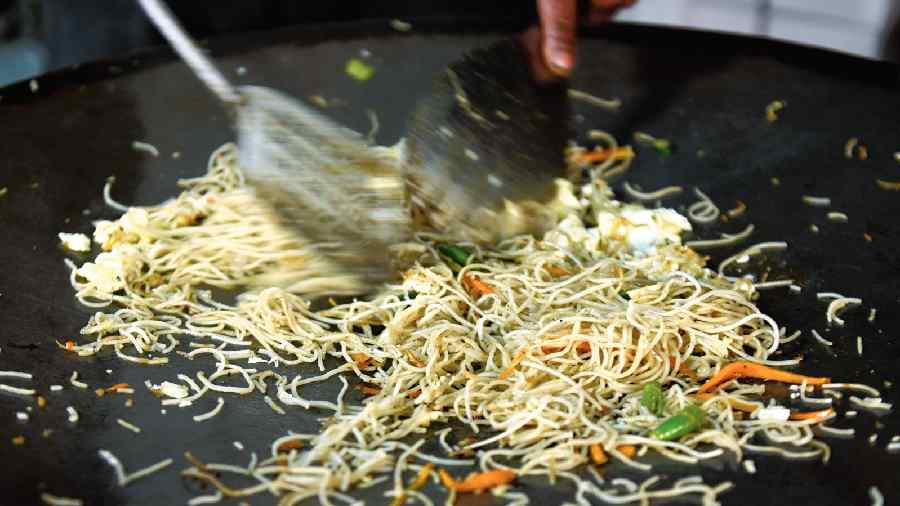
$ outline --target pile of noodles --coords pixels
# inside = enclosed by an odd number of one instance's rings
[[[664,241],[647,252],[633,252],[615,231],[601,236],[591,229],[598,195],[609,191],[599,178],[581,196],[579,209],[543,240],[520,236],[487,249],[464,245],[473,254],[464,267],[453,265],[438,252],[439,237],[422,235],[397,250],[417,260],[397,284],[385,287],[376,297],[314,311],[300,294],[317,284],[315,259],[244,186],[233,145],[225,145],[212,155],[207,176],[183,181],[184,193],[158,206],[129,209],[118,221],[97,223],[93,240],[104,250],[93,261],[72,267],[71,280],[81,303],[101,309],[84,328],[75,352],[90,356],[109,348],[126,360],[165,365],[171,352],[210,362],[209,372],[171,378],[186,394],[164,399],[163,404],[186,407],[204,394],[268,392],[281,404],[330,414],[320,434],[283,436],[272,444],[272,457],[246,468],[211,464],[194,466],[183,473],[208,481],[228,497],[267,492],[281,495],[284,505],[315,496],[323,505],[352,500],[352,491],[388,480],[394,483],[387,495],[398,495],[424,462],[431,461],[460,475],[470,464],[483,470],[509,468],[520,476],[541,475],[574,481],[580,505],[593,498],[617,502],[692,494],[711,504],[730,484],[707,485],[693,476],[661,485],[641,457],[648,451],[687,464],[728,454],[742,460],[746,451],[774,452],[789,456],[827,458],[828,447],[813,436],[814,421],[762,421],[732,408],[734,400],[761,406],[761,384],[732,381],[703,401],[693,397],[701,383],[730,361],[747,360],[777,366],[797,364],[797,360],[770,360],[782,338],[777,324],[754,305],[752,284],[722,276],[704,267],[704,259],[676,239]],[[664,385],[667,416],[696,401],[709,417],[704,429],[669,443],[646,436],[662,419],[640,405],[641,388],[652,380]],[[583,477],[591,446],[600,443],[616,461],[651,472],[644,483]],[[344,385],[334,402],[304,398],[304,388],[336,376]],[[283,375],[271,365],[319,364],[321,376]],[[238,489],[211,474],[216,469],[251,477],[258,484]],[[208,287],[245,288],[233,306],[214,300]],[[360,404],[345,401],[350,379],[368,395]],[[287,274],[295,281],[283,288],[265,287],[268,276]],[[445,455],[427,455],[418,449],[425,440],[438,440]],[[502,488],[494,492],[522,505],[526,495]],[[489,290],[472,292],[465,281],[475,275]],[[640,449],[633,459],[616,450],[627,443]],[[336,357],[343,365],[326,370],[325,357]],[[408,491],[408,497],[431,502],[419,492]],[[289,441],[297,442],[288,453],[278,450]],[[467,426],[467,438],[449,428]]]

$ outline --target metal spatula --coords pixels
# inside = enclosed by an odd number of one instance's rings
[[[491,242],[516,234],[540,232],[553,224],[553,217],[545,214],[541,206],[556,196],[555,179],[567,177],[563,155],[566,144],[572,138],[567,90],[563,83],[539,84],[532,79],[527,53],[518,39],[505,39],[486,48],[474,50],[449,66],[436,80],[430,95],[419,102],[410,120],[407,141],[406,172],[413,211],[420,210],[430,224],[447,233],[470,240]]]
[[[558,87],[542,88],[531,83],[524,51],[514,42],[504,42],[486,50],[474,52],[437,79],[434,93],[417,108],[411,120],[408,149],[402,152],[366,145],[361,135],[339,125],[309,107],[275,90],[255,86],[233,87],[187,35],[161,0],[138,0],[146,12],[175,50],[215,95],[234,113],[242,170],[260,195],[271,203],[283,220],[316,248],[326,261],[321,275],[350,276],[356,281],[334,291],[361,292],[393,275],[387,248],[408,238],[411,230],[411,208],[424,226],[433,226],[460,239],[489,241],[522,231],[533,231],[546,225],[542,213],[522,213],[514,206],[515,226],[509,224],[510,202],[522,202],[526,209],[536,209],[553,194],[553,179],[563,175],[562,153],[569,133],[564,124],[568,114],[564,90]]]

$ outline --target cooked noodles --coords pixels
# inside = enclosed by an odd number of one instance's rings
[[[700,200],[690,205],[687,210],[689,219],[697,223],[704,224],[708,224],[717,220],[721,213],[719,209],[713,201],[703,192],[699,188],[695,188],[694,191],[696,195]]]
[[[745,452],[772,453],[789,458],[828,457],[830,450],[811,430],[829,416],[784,421],[759,417],[762,386],[735,378],[701,397],[699,385],[735,360],[778,367],[797,364],[799,359],[773,359],[783,336],[778,324],[751,301],[758,295],[752,283],[722,275],[706,268],[702,256],[680,244],[679,233],[691,226],[675,212],[622,206],[599,178],[581,190],[582,208],[541,239],[520,236],[488,248],[462,244],[463,257],[447,258],[444,237],[420,232],[414,242],[396,246],[396,254],[410,262],[401,279],[369,298],[314,311],[304,295],[342,288],[344,280],[317,277],[319,262],[308,247],[279,225],[273,213],[244,186],[233,145],[215,151],[206,176],[182,182],[184,193],[158,206],[129,209],[118,221],[97,223],[94,238],[104,251],[92,261],[72,268],[71,281],[81,302],[98,310],[81,332],[90,339],[71,348],[81,356],[110,350],[125,360],[143,359],[164,367],[166,355],[175,352],[210,363],[206,372],[170,378],[169,386],[147,386],[161,395],[165,406],[186,407],[213,391],[218,395],[262,393],[273,383],[280,406],[324,409],[330,414],[320,433],[285,436],[272,445],[272,456],[251,466],[252,485],[235,489],[197,463],[182,474],[206,481],[228,498],[263,492],[283,493],[284,506],[315,496],[323,505],[348,498],[344,492],[367,485],[375,475],[395,472],[395,495],[422,461],[444,466],[473,463],[485,471],[510,468],[517,474],[576,479],[579,504],[589,496],[616,503],[695,494],[709,504],[732,484],[707,485],[697,478],[677,480],[660,487],[656,475],[633,487],[599,486],[571,474],[590,460],[591,447],[598,444],[614,459],[638,469],[651,469],[640,452],[654,451],[675,461],[693,463],[729,452],[741,460]],[[693,404],[703,410],[706,422],[691,433],[669,441],[647,435],[666,418]],[[307,386],[338,378],[344,386],[334,401],[307,398]],[[400,441],[417,433],[439,440],[446,456],[429,455]],[[653,381],[663,386],[658,412],[651,412],[642,402],[642,389]],[[206,287],[243,288],[233,305],[217,301]],[[451,422],[466,426],[470,436],[427,433]],[[119,461],[102,450],[122,485],[144,474],[125,475]],[[316,364],[322,373],[315,376],[287,373],[296,364]],[[742,252],[746,255],[786,247],[785,243],[761,243]],[[361,402],[349,394],[349,377],[367,397]],[[215,416],[225,402],[219,396],[215,410],[194,417],[198,422]],[[719,210],[701,192],[706,219]],[[628,165],[600,165],[594,173],[605,174]],[[188,351],[176,351],[181,335]],[[614,147],[616,140],[594,135]]]

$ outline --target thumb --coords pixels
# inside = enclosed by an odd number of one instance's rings
[[[555,74],[561,77],[567,77],[575,67],[576,28],[577,30],[576,7],[577,0],[537,0],[541,29],[541,41],[543,57],[550,70]]]

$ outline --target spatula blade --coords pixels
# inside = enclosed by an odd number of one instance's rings
[[[526,50],[517,39],[505,39],[486,48],[472,51],[437,77],[432,93],[418,104],[410,120],[407,142],[407,176],[411,205],[417,220],[462,239],[490,242],[521,233],[538,233],[553,224],[539,206],[554,198],[556,191],[555,179],[567,177],[563,156],[566,143],[571,139],[570,106],[565,86],[561,83],[540,84],[532,78]],[[534,212],[519,212],[516,221],[501,217],[510,202],[527,205],[523,208]]]
[[[399,155],[389,148],[372,147],[366,144],[359,134],[343,127],[286,95],[264,87],[242,87],[242,104],[237,110],[236,124],[239,142],[240,162],[248,181],[260,196],[274,208],[284,223],[299,233],[324,259],[322,277],[352,277],[359,283],[343,283],[347,292],[364,291],[392,277],[388,247],[409,238],[409,215],[405,203],[404,179]]]

